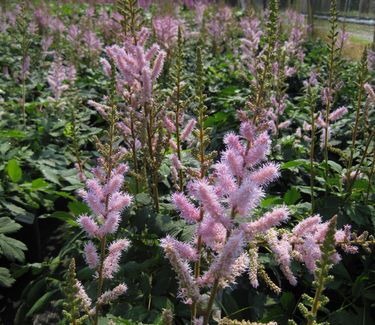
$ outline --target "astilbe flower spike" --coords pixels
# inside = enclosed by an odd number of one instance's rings
[[[277,207],[255,219],[256,212],[267,185],[278,178],[280,174],[278,164],[266,161],[270,150],[270,139],[267,132],[258,132],[256,127],[248,120],[241,123],[240,134],[229,133],[224,137],[225,149],[221,154],[219,162],[213,165],[211,174],[205,179],[193,179],[187,184],[188,193],[173,193],[172,198],[173,204],[187,222],[196,225],[195,234],[190,243],[182,243],[168,236],[161,241],[161,246],[177,275],[180,288],[179,297],[193,308],[205,299],[204,293],[210,291],[208,304],[201,320],[196,310],[192,313],[197,320],[207,325],[215,297],[219,289],[235,285],[237,277],[248,270],[250,282],[255,288],[259,286],[258,273],[266,276],[271,287],[276,288],[266,273],[258,258],[258,247],[264,245],[269,248],[286,279],[293,285],[297,285],[297,279],[292,269],[292,259],[302,262],[311,273],[316,269],[316,261],[322,257],[321,246],[328,228],[328,222],[323,222],[320,216],[314,216],[303,220],[290,231],[278,232],[277,227],[288,221],[290,213],[286,206]],[[336,246],[349,253],[357,253],[357,248],[350,243],[351,239],[350,227],[346,226],[342,229],[336,231]],[[200,271],[200,267],[196,267],[193,275],[190,263],[200,261],[207,256],[207,269]],[[332,262],[337,263],[341,257],[336,251],[332,256]],[[246,246],[251,247],[247,252]]]
[[[123,173],[128,169],[126,165],[120,164],[111,171],[109,179],[105,177],[105,170],[99,161],[99,166],[92,170],[93,178],[86,180],[86,190],[81,190],[79,193],[88,205],[92,212],[91,217],[85,214],[78,217],[78,223],[85,232],[92,240],[86,243],[84,249],[85,260],[89,267],[96,272],[100,279],[112,279],[115,273],[118,271],[120,258],[123,251],[129,247],[129,241],[125,239],[119,239],[109,244],[105,256],[100,256],[94,241],[98,241],[105,244],[106,235],[113,234],[117,231],[121,218],[121,212],[131,204],[132,198],[129,194],[121,191],[124,181]],[[126,291],[126,286],[122,284],[113,289],[102,294],[97,298],[96,306],[92,308],[90,314],[94,316],[99,305],[111,302]],[[80,291],[85,290],[81,286]]]

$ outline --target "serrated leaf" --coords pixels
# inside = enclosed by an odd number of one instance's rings
[[[33,224],[35,218],[34,214],[33,214],[18,206],[8,202],[2,202],[2,203],[11,213],[15,218],[17,221],[29,224]]]
[[[16,260],[20,262],[24,261],[25,256],[23,251],[27,250],[27,248],[25,244],[20,241],[4,235],[5,234],[0,234],[0,255],[3,255],[8,259],[12,261]]]
[[[298,190],[294,187],[292,188],[286,192],[284,196],[284,200],[285,204],[290,205],[292,205],[296,203],[301,197],[301,195]]]
[[[281,170],[286,169],[292,169],[299,166],[309,166],[307,161],[300,159],[302,160],[297,160],[289,161],[285,163],[281,164],[280,168]]]
[[[17,223],[13,220],[7,217],[3,217],[1,218],[0,219],[0,233],[11,233],[16,231],[20,229],[21,227],[21,225]]]
[[[53,183],[60,185],[60,183],[58,177],[57,171],[45,166],[44,166],[40,168],[40,169],[42,173],[45,178]]]
[[[12,285],[15,281],[15,279],[11,276],[10,271],[6,268],[0,267],[0,286],[7,287],[11,287]]]
[[[90,213],[90,209],[89,208],[85,203],[77,201],[73,202],[70,202],[68,205],[69,210],[75,215],[77,216],[82,214],[89,213]]]

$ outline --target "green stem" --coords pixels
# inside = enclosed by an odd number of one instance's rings
[[[315,151],[315,106],[312,100],[311,88],[308,85],[308,91],[310,99],[311,129],[311,136],[310,157],[310,180],[311,202],[311,213],[313,213],[315,209],[314,187],[315,179],[314,159]]]
[[[211,290],[210,296],[207,308],[204,315],[203,321],[203,325],[207,325],[208,324],[215,298],[219,288],[219,281],[220,280],[216,279]]]
[[[353,178],[350,177],[350,174],[348,179],[347,177],[347,182],[348,186],[347,190],[347,194],[344,201],[348,200],[350,198],[352,191],[354,183],[360,171],[360,167],[361,167],[364,161],[367,156],[368,149],[373,137],[374,137],[375,133],[375,131],[373,131],[369,136],[365,146],[365,149],[360,161],[359,165]]]
[[[360,71],[360,78],[358,87],[359,91],[357,100],[356,111],[355,123],[354,128],[352,134],[352,141],[350,151],[350,155],[347,167],[347,179],[349,179],[352,166],[355,149],[356,142],[359,124],[360,116],[360,112],[363,94],[363,84],[364,84],[362,76]]]
[[[365,200],[366,205],[367,203],[369,198],[371,187],[372,178],[373,178],[375,171],[375,147],[374,145],[373,153],[373,157],[371,167],[370,173],[368,177],[368,185],[367,192]]]
[[[103,291],[104,277],[103,273],[104,265],[104,261],[106,257],[105,247],[106,245],[106,238],[104,235],[100,240],[100,254],[99,275],[97,293],[97,300],[95,313],[94,318],[94,325],[98,325],[98,319],[100,311],[100,305],[98,302],[99,297],[101,296]],[[115,133],[115,129],[116,107],[112,101],[112,107],[111,112],[109,134],[109,148],[107,158],[106,156],[107,170],[106,181],[108,182],[111,176],[113,165],[112,157],[113,155],[113,145]],[[108,210],[109,199],[109,195],[107,195],[105,201],[105,210]]]

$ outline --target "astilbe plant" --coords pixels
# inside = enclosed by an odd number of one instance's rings
[[[97,293],[94,305],[88,303],[86,307],[89,316],[92,320],[94,325],[98,323],[98,317],[102,306],[115,300],[127,290],[126,285],[122,283],[110,290],[103,292],[105,285],[105,280],[112,280],[119,267],[119,263],[122,252],[128,248],[130,243],[127,239],[116,239],[109,243],[108,240],[114,238],[122,218],[121,215],[124,209],[130,205],[132,201],[132,197],[127,193],[121,190],[125,182],[124,175],[128,170],[128,166],[121,162],[126,151],[121,147],[115,145],[117,141],[117,132],[116,123],[118,116],[117,109],[113,98],[114,88],[109,96],[109,102],[111,106],[107,107],[107,111],[102,115],[109,123],[109,129],[107,133],[107,143],[97,140],[97,144],[98,150],[101,155],[97,162],[97,166],[92,169],[92,177],[86,180],[86,189],[79,190],[79,194],[87,204],[92,212],[89,215],[85,214],[79,217],[78,222],[86,235],[90,240],[85,244],[84,251],[85,260],[88,265],[95,273],[95,277],[97,281]],[[84,293],[83,287],[80,287],[80,294]],[[81,300],[88,301],[86,298]]]
[[[188,101],[186,98],[186,86],[184,80],[183,70],[184,64],[184,56],[183,49],[184,43],[181,28],[178,28],[178,36],[176,49],[174,57],[174,63],[171,70],[171,74],[174,85],[172,93],[166,101],[166,105],[169,109],[164,118],[164,124],[165,128],[169,134],[169,145],[173,153],[171,157],[172,164],[171,169],[172,177],[176,187],[180,190],[183,190],[184,181],[183,144],[189,142],[189,138],[194,129],[197,121],[193,118],[188,119],[185,126],[184,120],[186,120],[184,111],[185,111]]]
[[[155,100],[154,90],[164,65],[165,52],[161,50],[157,44],[152,44],[148,49],[145,44],[149,37],[149,32],[148,28],[142,28],[135,38],[127,38],[124,47],[113,45],[105,49],[110,61],[115,69],[115,81],[117,93],[123,100],[123,117],[117,124],[124,134],[129,148],[132,153],[134,171],[137,175],[138,179],[142,177],[147,180],[156,210],[159,210],[158,177],[158,172],[167,143],[163,128],[163,109]],[[103,58],[101,61],[105,74],[112,79],[111,63]],[[105,106],[91,101],[90,104],[95,106],[105,116]],[[142,164],[137,160],[141,159]]]
[[[212,15],[211,19],[206,23],[205,27],[208,35],[210,36],[214,53],[219,53],[222,45],[228,38],[228,34],[231,22],[232,22],[232,10],[226,6],[219,9],[216,13]]]
[[[71,87],[74,82],[76,78],[76,68],[72,65],[65,65],[61,57],[55,56],[54,60],[52,63],[48,74],[47,81],[50,87],[51,91],[53,95],[53,100],[57,102],[60,100],[64,92],[65,92]]]
[[[182,21],[171,16],[166,16],[162,17],[155,17],[153,20],[153,29],[158,42],[167,52],[169,57],[170,52],[172,51],[174,47],[177,43],[178,37],[178,31],[182,25]]]
[[[265,32],[261,31],[260,21],[257,17],[251,16],[243,18],[240,23],[244,36],[241,40],[241,62],[246,72],[244,76],[250,84],[251,90],[251,94],[247,106],[253,115],[253,120],[260,124],[265,122],[270,124],[273,133],[278,135],[280,130],[290,127],[291,121],[281,119],[287,105],[287,94],[286,96],[287,85],[286,80],[296,73],[303,60],[304,55],[302,45],[305,38],[305,26],[300,15],[291,11],[287,13],[288,21],[287,29],[290,29],[288,36],[284,42],[282,40],[284,36],[281,32],[281,20],[279,16],[278,1],[271,1],[269,5],[268,18]],[[264,42],[260,41],[264,38]]]
[[[289,210],[284,206],[278,207],[258,218],[256,210],[264,194],[265,187],[279,177],[279,165],[267,161],[271,142],[267,131],[259,132],[250,120],[241,123],[239,136],[231,132],[224,137],[225,149],[220,156],[220,160],[212,166],[209,175],[202,179],[198,178],[190,181],[187,187],[187,193],[173,193],[172,201],[181,216],[188,223],[196,225],[194,236],[190,243],[183,243],[169,236],[161,240],[161,244],[179,280],[179,297],[187,304],[192,305],[192,321],[199,321],[207,325],[218,290],[234,285],[237,277],[248,270],[250,282],[255,288],[259,286],[258,274],[277,294],[281,290],[270,280],[258,258],[258,247],[264,245],[269,248],[281,270],[291,285],[297,285],[296,276],[292,273],[291,263],[293,259],[304,263],[310,272],[316,272],[316,261],[322,257],[321,245],[324,241],[330,222],[325,222],[317,215],[303,220],[289,232],[285,230],[279,232],[275,227],[289,219]],[[350,253],[356,253],[358,248],[350,244],[351,234],[349,225],[335,232],[335,245]],[[201,268],[193,273],[190,264],[198,261]],[[336,250],[331,260],[336,263],[341,259]],[[205,295],[209,289],[209,296]]]

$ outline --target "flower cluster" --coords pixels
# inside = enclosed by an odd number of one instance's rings
[[[130,101],[132,107],[137,107],[145,103],[150,102],[152,98],[153,84],[160,75],[163,68],[165,56],[165,52],[161,50],[157,44],[153,44],[150,48],[146,49],[145,44],[149,37],[150,33],[147,28],[142,28],[138,35],[137,45],[132,44],[131,40],[126,41],[124,48],[117,45],[106,47],[106,53],[111,61],[113,61],[117,69],[116,78],[118,92]],[[106,75],[111,76],[110,63],[105,59],[101,59],[103,69]],[[130,90],[125,90],[126,85]]]
[[[172,201],[182,218],[188,223],[196,225],[195,234],[190,243],[184,243],[168,236],[160,242],[166,255],[177,274],[180,289],[179,295],[186,304],[195,304],[204,300],[203,293],[208,286],[212,288],[211,295],[215,295],[218,288],[223,288],[235,284],[236,278],[248,269],[250,282],[255,287],[259,287],[258,272],[265,269],[259,265],[258,246],[265,245],[269,247],[286,278],[293,286],[298,282],[290,266],[293,259],[303,263],[309,271],[314,272],[316,265],[321,256],[321,246],[327,232],[329,222],[323,222],[320,216],[314,216],[301,221],[290,231],[279,232],[276,227],[287,221],[290,213],[286,206],[277,207],[257,218],[257,209],[264,194],[265,187],[279,177],[279,166],[271,162],[266,162],[271,143],[268,132],[259,132],[251,122],[247,121],[241,123],[240,134],[229,133],[224,137],[225,149],[221,154],[220,160],[212,166],[212,172],[207,179],[192,180],[188,185],[188,194],[176,193],[172,195]],[[350,226],[346,226],[341,230],[337,231],[335,237],[337,246],[347,253],[356,253],[358,248],[350,244],[351,238]],[[201,274],[193,273],[190,264],[201,260],[205,255],[209,267]],[[332,261],[337,262],[341,259],[337,252],[332,255]],[[244,247],[250,247],[249,251]]]
[[[105,248],[106,254],[98,253],[95,242],[96,241],[100,242],[102,246],[106,244],[105,237],[115,233],[118,229],[121,218],[121,213],[132,203],[132,197],[127,193],[121,190],[124,183],[124,175],[128,169],[127,165],[123,164],[119,164],[111,170],[107,170],[104,166],[103,161],[99,158],[99,165],[92,170],[93,177],[86,180],[86,190],[80,190],[79,194],[87,204],[92,212],[91,216],[84,214],[80,216],[77,222],[85,232],[87,236],[91,239],[85,244],[84,251],[85,260],[90,269],[94,270],[99,278],[99,283],[105,279],[112,279],[114,275],[118,270],[121,255],[130,245],[129,241],[125,239],[118,239],[112,242]],[[96,312],[95,308],[99,305],[106,304],[112,301],[125,292],[127,288],[124,284],[120,284],[113,289],[102,293],[97,299],[97,306],[92,309],[89,314],[93,316]],[[81,287],[82,295],[85,294],[83,287]],[[116,159],[117,152],[111,159]],[[87,299],[81,299],[84,301],[90,301]]]
[[[76,76],[76,70],[74,66],[70,65],[67,66],[63,64],[62,58],[57,56],[54,60],[52,64],[48,74],[47,80],[52,92],[55,100],[59,100],[61,97],[63,92],[69,89],[69,86],[73,84],[75,80]]]
[[[156,17],[153,21],[153,28],[155,32],[158,43],[167,51],[169,51],[176,45],[179,25],[181,27],[182,23],[180,20],[175,18],[171,16],[166,16],[162,17]]]
[[[247,240],[246,233],[243,229],[248,224],[243,222],[241,228],[237,218],[251,219],[254,211],[263,196],[265,186],[277,178],[279,173],[277,165],[272,163],[261,163],[265,161],[270,149],[270,139],[266,132],[258,134],[252,123],[248,121],[241,124],[240,135],[232,133],[227,134],[224,139],[226,150],[222,152],[220,161],[213,165],[212,175],[206,179],[191,180],[188,185],[188,195],[181,193],[175,193],[172,197],[172,201],[182,217],[189,223],[196,224],[196,233],[192,243],[184,244],[168,237],[162,241],[162,245],[176,272],[180,283],[180,296],[188,303],[195,303],[202,298],[196,293],[206,286],[212,286],[216,281],[220,287],[225,287],[234,283],[237,276],[241,274],[248,266],[248,257],[243,248]],[[197,246],[198,242],[212,253],[212,262],[207,270],[201,275],[194,277],[188,263],[200,259],[202,253]],[[281,220],[270,222],[275,217],[273,213],[269,218],[269,227],[278,224]]]

